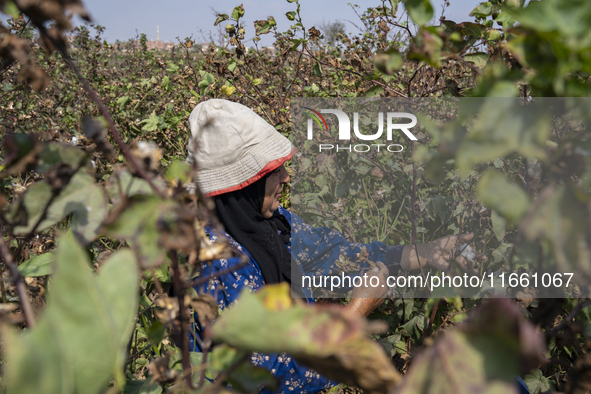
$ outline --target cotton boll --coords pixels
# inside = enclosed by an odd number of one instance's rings
[[[461,256],[465,258],[467,261],[472,262],[474,261],[476,254],[476,253],[473,248],[469,245],[465,243],[461,244],[459,250],[463,252],[461,252]]]

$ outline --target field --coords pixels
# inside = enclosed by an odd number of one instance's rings
[[[101,25],[87,25],[70,30],[66,9],[85,15],[82,3],[42,0],[28,6],[0,1],[12,18],[0,26],[0,130],[3,140],[0,168],[1,349],[2,393],[99,393],[229,392],[257,393],[259,386],[277,384],[271,374],[247,363],[251,351],[286,352],[339,383],[330,393],[513,392],[516,374],[522,377],[532,394],[551,391],[578,394],[591,392],[591,189],[591,146],[588,133],[591,60],[591,3],[581,0],[543,0],[536,2],[501,0],[480,3],[469,22],[438,21],[431,27],[433,8],[428,0],[384,1],[367,10],[359,10],[363,34],[351,35],[304,25],[297,0],[289,0],[294,10],[274,18],[287,18],[294,23],[288,31],[278,31],[273,18],[256,22],[257,33],[274,36],[273,50],[245,47],[241,5],[218,17],[231,44],[226,48],[182,39],[172,51],[148,50],[146,36],[125,43],[106,44]],[[200,266],[231,252],[210,243],[203,229],[215,215],[198,189],[194,195],[185,190],[196,171],[184,163],[190,134],[187,118],[196,104],[212,98],[225,98],[249,106],[281,133],[295,141],[305,121],[301,103],[355,103],[389,99],[423,108],[413,142],[400,133],[390,142],[405,145],[404,154],[391,155],[372,152],[346,155],[312,152],[307,145],[297,146],[303,155],[289,163],[292,186],[285,188],[281,203],[313,225],[333,227],[354,242],[416,245],[449,235],[476,233],[470,247],[488,258],[471,267],[478,276],[505,274],[513,289],[502,299],[451,293],[389,298],[364,321],[324,304],[347,304],[347,299],[320,300],[314,307],[292,302],[284,286],[269,286],[221,314],[212,298],[195,292],[192,286],[204,282]],[[545,266],[554,285],[557,273],[574,273],[560,298],[547,296],[530,278]],[[205,353],[189,352],[188,338],[196,319],[211,330],[216,347]],[[252,329],[253,309],[278,330]],[[50,13],[36,3],[52,4],[60,12]],[[304,313],[314,324],[300,323]],[[268,308],[269,299],[283,308]]]

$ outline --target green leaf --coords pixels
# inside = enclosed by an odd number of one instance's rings
[[[161,86],[162,89],[166,91],[169,91],[170,89],[170,78],[167,76],[165,76],[162,81]]]
[[[509,13],[505,12],[500,12],[497,16],[495,20],[500,23],[502,24],[503,29],[507,30],[507,29],[511,28],[515,24],[515,20]]]
[[[368,97],[378,97],[381,95],[380,94],[384,92],[384,90],[382,86],[376,85],[367,90],[363,95],[363,96]]]
[[[198,84],[199,89],[204,91],[203,92],[209,87],[209,85],[215,82],[215,78],[213,74],[209,73],[204,73],[202,77],[202,78]]]
[[[583,192],[578,186],[571,184],[557,186],[550,184],[540,191],[528,213],[519,224],[519,228],[529,241],[533,241],[539,238],[545,239],[551,245],[559,272],[568,272],[579,271],[584,275],[589,275],[591,272],[588,261],[588,242],[584,239],[585,235],[591,233],[591,226],[590,197]]]
[[[64,358],[61,344],[57,341],[58,335],[54,327],[47,323],[46,319],[40,322],[36,328],[22,336],[13,330],[4,330],[3,335],[5,366],[3,372],[3,383],[8,394],[34,394],[42,392],[48,394],[74,394],[73,366],[71,361]]]
[[[276,285],[267,285],[256,293],[246,291],[242,292],[235,306],[225,311],[212,327],[212,339],[246,351],[256,351],[274,353],[285,352],[329,378],[369,390],[386,392],[396,384],[400,378],[380,346],[366,336],[366,323],[361,318],[342,309],[294,304],[291,298],[289,284],[284,283]],[[357,376],[372,376],[372,379],[358,379]],[[352,364],[344,360],[356,360]]]
[[[490,58],[488,54],[481,52],[476,52],[478,53],[474,53],[468,54],[464,56],[464,60],[472,62],[476,66],[482,69],[486,66]]]
[[[69,165],[73,168],[78,168],[83,162],[87,156],[85,152],[78,148],[58,143],[50,143],[45,145],[39,155],[39,160],[37,164],[36,171],[40,173],[44,174],[52,167],[58,164],[64,163]]]
[[[244,14],[244,9],[243,5],[241,5],[234,8],[231,14],[231,17],[236,20],[239,20]]]
[[[396,394],[427,393],[444,393],[465,394],[479,392],[491,394],[502,393],[516,393],[515,376],[520,373],[520,367],[527,369],[543,360],[543,342],[541,336],[535,332],[535,328],[528,322],[521,320],[519,308],[508,300],[493,299],[481,306],[477,313],[459,327],[448,331],[431,346],[416,356],[401,385],[397,387]]]
[[[258,20],[254,21],[255,31],[257,36],[269,33],[271,28],[275,26],[276,26],[276,22],[273,17],[270,17],[266,20]]]
[[[314,179],[315,184],[322,188],[328,184],[328,181],[326,176],[322,174],[318,174]]]
[[[226,14],[218,14],[216,19],[214,23],[214,26],[216,26],[220,23],[229,19],[229,16]]]
[[[183,161],[174,161],[166,170],[165,178],[169,181],[179,181],[183,183],[191,181],[190,176],[192,172],[192,167]]]
[[[509,253],[512,247],[512,244],[506,243],[504,242],[492,252],[493,261],[496,262],[504,262],[508,259]]]
[[[588,27],[591,22],[591,4],[584,0],[573,0],[569,1],[557,0],[545,0],[540,2],[536,1],[528,3],[527,7],[523,8],[507,7],[503,10],[516,19],[521,26],[540,32],[557,32],[564,38],[588,35],[589,31]]]
[[[172,354],[170,357],[169,368],[181,372],[183,371],[182,360],[182,353],[178,347],[174,347],[172,350]],[[194,372],[202,367],[203,353],[199,352],[189,352],[189,357],[190,363],[194,369]],[[204,383],[204,387],[208,387],[215,378],[215,373],[211,367],[209,362],[208,364],[207,362],[205,375],[206,379]],[[200,377],[200,373],[193,373],[192,380],[194,385],[197,386]],[[217,347],[218,346],[214,347],[214,352]],[[210,356],[212,355],[210,352]]]
[[[498,214],[496,210],[493,210],[491,216],[491,221],[494,233],[500,243],[502,241],[505,235],[507,221],[503,217]]]
[[[130,380],[126,381],[124,391],[123,389],[123,394],[162,394],[162,387],[156,382],[151,383],[149,378],[145,380]]]
[[[446,221],[448,217],[449,213],[449,206],[445,197],[443,196],[435,196],[429,201],[428,206],[431,206],[434,212],[439,218],[442,223]]]
[[[575,318],[575,320],[583,326],[583,331],[582,333],[585,339],[587,339],[591,338],[591,307],[588,306],[581,309],[581,313],[577,314]]]
[[[36,256],[23,263],[18,266],[18,269],[21,275],[25,277],[33,277],[49,275],[53,272],[53,264],[55,260],[55,256],[52,252],[49,252]]]
[[[411,338],[415,342],[419,340],[424,334],[424,331],[427,327],[427,322],[428,324],[427,318],[423,315],[417,315],[406,323],[400,327],[401,334]]]
[[[515,23],[515,19],[507,12],[501,12],[497,17],[495,20],[503,25],[503,29],[507,30],[508,29],[512,28]]]
[[[115,222],[104,227],[104,230],[108,236],[127,241],[137,252],[138,256],[145,267],[156,266],[163,262],[166,255],[166,250],[160,242],[161,236],[165,234],[163,227],[171,226],[170,230],[176,229],[175,224],[169,221],[176,221],[177,216],[176,203],[170,200],[160,200],[156,198],[146,198],[138,201],[134,201],[120,216]]]
[[[322,77],[323,73],[322,68],[320,64],[321,63],[316,62],[313,67],[313,71],[316,76],[321,77]]]
[[[107,203],[106,198],[101,187],[95,183],[94,178],[81,170],[73,176],[70,182],[53,201],[48,210],[45,218],[40,224],[36,231],[42,231],[63,220],[66,216],[73,214],[70,224],[74,235],[85,244],[94,240],[101,225],[107,214]],[[16,234],[25,234],[31,231],[40,218],[46,206],[52,195],[51,186],[45,180],[29,187],[20,201],[14,202],[8,210],[15,216],[21,203],[27,213],[27,223],[15,226],[14,230]]]
[[[113,172],[113,173],[106,182],[105,188],[110,199],[115,206],[122,201],[122,197],[129,198],[135,196],[151,196],[155,194],[154,191],[147,181],[141,178],[134,177],[127,169],[121,169]],[[157,187],[164,188],[166,187],[166,183],[160,178],[156,178],[152,181]]]
[[[104,307],[108,312],[112,320],[111,327],[114,331],[112,336],[116,342],[116,360],[112,368],[119,383],[123,383],[122,371],[126,361],[127,343],[135,325],[135,318],[137,311],[139,299],[138,292],[139,273],[134,253],[129,249],[120,249],[107,260],[101,267],[97,280],[98,287],[104,301]]]
[[[459,31],[462,36],[467,36],[475,38],[479,38],[483,36],[486,31],[483,25],[476,23],[468,22],[464,22],[456,25]]]
[[[178,65],[172,62],[167,62],[167,72],[172,73],[173,73],[177,72],[180,68]]]
[[[542,103],[532,103],[525,105],[516,98],[490,98],[478,103],[466,101],[461,104],[461,118],[470,119],[471,124],[468,128],[468,132],[459,145],[456,160],[461,176],[468,174],[476,164],[514,153],[518,153],[529,158],[542,159],[546,157],[545,147],[547,138],[551,131],[552,123],[550,119],[552,112],[548,106]],[[458,125],[458,132],[463,132],[464,128]]]
[[[443,46],[443,40],[439,37],[437,29],[434,27],[421,27],[411,42],[407,58],[420,61],[425,61],[437,68],[441,67],[441,50]]]
[[[48,394],[95,394],[103,391],[111,377],[115,375],[120,383],[124,382],[122,371],[127,342],[131,334],[138,305],[138,291],[139,275],[133,253],[128,248],[117,252],[103,265],[98,276],[93,275],[85,250],[81,248],[69,233],[61,238],[56,255],[56,273],[48,292],[46,309],[36,328],[19,335],[10,330],[5,333],[10,340],[4,343],[6,351],[5,378],[7,392],[25,394],[42,392]]]
[[[488,170],[483,174],[478,183],[477,188],[477,197],[484,205],[495,210],[510,222],[514,222],[523,216],[529,207],[530,200],[526,192],[519,186],[513,183],[503,174],[494,170]]]
[[[432,19],[434,15],[434,11],[432,6],[429,0],[403,0],[406,9],[413,22],[420,26],[424,25]]]
[[[213,83],[215,82],[215,78],[213,74],[209,73],[205,73],[203,77],[208,83]]]
[[[144,124],[144,125],[141,130],[150,131],[154,131],[159,129],[160,120],[158,116],[154,113],[151,113],[150,117],[141,121],[140,124]]]
[[[399,3],[400,3],[400,0],[389,0],[391,7],[391,13],[392,17],[396,17],[397,12]]]
[[[257,20],[255,21],[254,22],[255,32],[256,36],[260,36],[262,34],[268,33],[270,28],[266,20]]]
[[[166,328],[165,327],[160,321],[155,321],[153,324],[148,327],[146,331],[148,338],[153,345],[158,346],[162,340],[164,336]]]
[[[297,15],[295,11],[290,11],[286,13],[286,17],[289,19],[287,20],[294,21],[296,16]]]
[[[381,345],[388,356],[393,357],[398,353],[405,352],[405,346],[406,346],[405,342],[401,340],[401,334],[395,334],[387,337],[379,339],[378,342]]]
[[[14,2],[9,0],[4,5],[4,7],[2,11],[7,15],[11,16],[13,18],[19,18],[20,11]]]
[[[307,40],[301,39],[293,39],[292,41],[291,39],[292,46],[290,49],[290,51],[292,51],[296,50],[299,45],[303,43],[307,42]]]
[[[543,393],[548,391],[552,389],[550,382],[548,378],[544,377],[542,371],[539,369],[535,369],[523,378],[524,383],[526,384],[529,390],[530,394],[536,394]]]
[[[388,75],[391,75],[402,66],[403,59],[399,51],[395,48],[390,48],[388,51],[376,54],[374,58],[374,63],[379,71]]]
[[[492,14],[492,6],[491,2],[483,2],[471,11],[469,15],[478,18],[485,18]]]
[[[124,97],[120,97],[117,101],[118,106],[119,104],[119,109],[120,111],[132,100],[128,97],[130,96],[122,96]]]

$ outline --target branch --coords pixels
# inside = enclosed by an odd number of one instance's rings
[[[25,286],[17,266],[13,263],[12,257],[5,243],[3,234],[0,231],[0,256],[11,275],[11,279],[15,286],[21,305],[26,326],[31,329],[35,326],[35,319],[33,311],[28,299]]]
[[[187,322],[185,320],[185,307],[184,302],[185,288],[181,281],[181,276],[178,261],[177,251],[170,251],[170,257],[172,262],[173,278],[173,284],[179,307],[180,333],[179,332],[180,338],[176,338],[181,344],[182,362],[183,370],[185,373],[185,379],[187,384],[190,389],[194,389],[191,377],[192,366],[191,368],[189,349],[189,342]]]

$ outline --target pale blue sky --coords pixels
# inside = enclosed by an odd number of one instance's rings
[[[216,29],[213,25],[215,19],[211,6],[219,12],[230,14],[233,7],[243,3],[245,10],[246,39],[252,38],[254,34],[253,21],[274,16],[280,30],[285,30],[290,23],[285,16],[286,12],[295,10],[295,5],[283,0],[219,0],[213,1],[187,0],[82,0],[96,23],[106,27],[104,36],[110,43],[118,39],[123,41],[136,36],[136,32],[146,34],[149,39],[156,39],[156,26],[159,25],[161,41],[176,41],[175,37],[185,38],[191,36],[199,42],[203,41],[199,28],[204,32],[207,39],[209,30],[216,36]],[[317,26],[324,21],[342,20],[347,26],[348,31],[355,32],[355,27],[346,20],[359,24],[359,20],[346,0],[300,0],[302,17],[306,28]],[[473,20],[468,15],[471,10],[479,4],[480,0],[450,0],[451,5],[445,13],[446,18],[459,22]],[[380,0],[360,0],[351,2],[360,6],[359,11],[371,6],[382,5]],[[438,19],[441,14],[442,0],[431,0]],[[273,41],[268,34],[261,43],[267,45]],[[251,46],[253,42],[248,42],[246,46]]]

